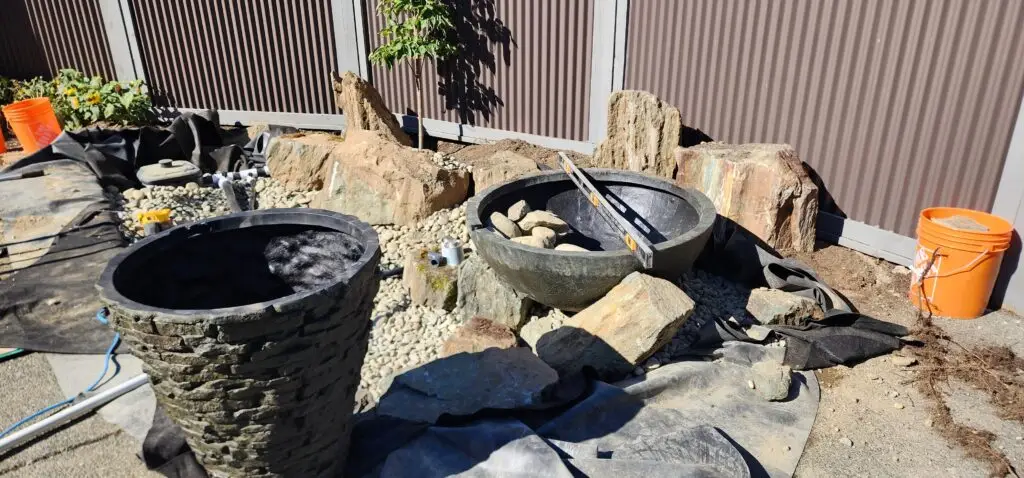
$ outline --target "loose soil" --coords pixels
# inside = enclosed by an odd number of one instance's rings
[[[851,367],[839,366],[817,372],[823,396],[813,430],[795,475],[800,476],[1017,476],[1024,462],[1024,416],[1024,383],[1022,355],[1024,331],[1021,318],[1002,310],[971,321],[943,319],[925,320],[908,301],[910,270],[839,246],[820,244],[816,252],[786,254],[808,264],[821,275],[822,279],[848,298],[862,313],[911,328],[917,346],[908,346],[896,354],[917,357],[919,364],[907,367],[895,364],[891,356],[874,358]]]
[[[539,165],[554,169],[558,169],[558,150],[547,148],[516,139],[506,139],[493,143],[472,145],[443,141],[438,141],[437,150],[460,161],[469,163],[488,158],[499,151],[511,151],[534,160]],[[564,151],[577,166],[584,167],[593,167],[593,157],[576,152]]]
[[[950,217],[932,219],[932,221],[939,224],[950,228],[969,231],[988,232],[989,228],[970,217],[960,215],[948,216]]]

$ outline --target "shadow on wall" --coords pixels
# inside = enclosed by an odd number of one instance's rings
[[[496,108],[505,104],[494,89],[481,81],[483,76],[495,74],[500,60],[506,67],[510,65],[511,48],[514,44],[510,30],[496,14],[494,0],[461,0],[448,2],[453,11],[455,37],[452,41],[460,48],[456,55],[438,65],[438,93],[444,98],[446,110],[456,110],[461,123],[473,125],[477,124],[477,113],[485,123],[490,120]],[[499,60],[495,50],[501,55]]]
[[[813,167],[804,161],[802,163],[810,179],[818,187],[818,197],[819,211],[829,213],[844,218],[848,217],[846,213],[841,209],[835,199],[830,193],[822,178]]]

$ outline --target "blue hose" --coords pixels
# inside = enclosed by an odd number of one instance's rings
[[[77,398],[82,396],[86,393],[94,391],[99,385],[106,375],[115,350],[120,341],[120,334],[116,333],[112,342],[106,351],[103,369],[101,373],[91,385],[78,395],[71,397],[59,402],[46,407],[22,419],[0,432],[0,438],[4,437],[18,428],[54,410],[73,403]],[[96,319],[104,324],[108,323],[105,307],[97,312]],[[117,375],[116,370],[112,378]]]

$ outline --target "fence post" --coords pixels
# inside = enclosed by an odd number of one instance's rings
[[[612,92],[623,88],[626,45],[626,34],[629,0],[595,0],[592,34],[591,86],[589,117],[589,141],[597,145],[606,135],[607,113],[607,103]]]
[[[367,60],[365,29],[365,9],[363,0],[331,0],[331,5],[333,20],[337,59],[339,67],[339,74],[345,71],[352,71],[362,78],[369,80]]]
[[[98,0],[100,10],[109,50],[113,63],[117,81],[128,81],[138,79],[145,79],[134,26],[131,16],[130,7],[127,0]]]

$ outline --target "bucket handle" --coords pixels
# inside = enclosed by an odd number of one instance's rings
[[[997,249],[993,247],[988,247],[968,263],[952,271],[939,274],[939,273],[932,275],[923,275],[918,281],[923,281],[927,279],[939,278],[943,278],[958,274],[972,268],[990,254],[997,252]],[[934,252],[936,255],[941,247],[937,247]]]

